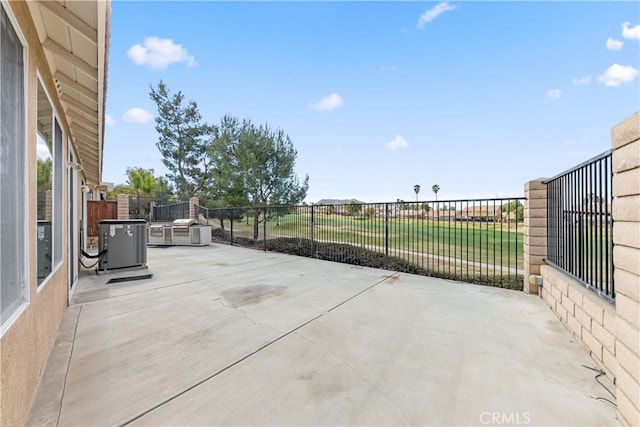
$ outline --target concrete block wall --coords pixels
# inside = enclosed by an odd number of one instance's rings
[[[588,289],[582,284],[555,267],[545,264],[540,267],[540,272],[543,278],[543,286],[540,293],[545,303],[581,344],[594,361],[606,374],[611,380],[615,381],[617,363],[615,357],[616,310],[615,306]]]
[[[616,291],[616,301],[617,323],[615,353],[618,364],[616,387],[616,393],[619,416],[624,425],[640,426],[640,111],[611,129],[611,136],[613,152],[612,159],[614,200],[612,210],[614,223],[613,228],[614,248],[613,252],[614,276]]]
[[[611,133],[613,184],[613,254],[615,294],[615,304],[603,299],[567,274],[556,267],[546,264],[546,186],[542,180],[535,180],[525,184],[525,195],[527,199],[525,210],[525,291],[530,293],[539,292],[545,303],[582,345],[596,363],[615,384],[618,417],[624,426],[640,426],[640,111],[613,128]],[[538,274],[542,277],[543,286],[539,289],[527,279]]]

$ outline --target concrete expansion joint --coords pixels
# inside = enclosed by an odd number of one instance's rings
[[[64,380],[61,393],[56,421],[54,425],[59,425],[62,412],[63,404],[65,396],[69,372],[75,346],[76,338],[81,315],[84,305],[85,304],[80,304],[75,320],[73,336],[71,342],[71,347],[69,352],[69,356],[65,370],[64,375]]]
[[[274,328],[272,326],[268,325],[258,322],[241,309],[225,304],[224,299],[220,297],[213,300],[218,301],[222,307],[226,308],[231,309],[238,312],[243,315],[243,317],[253,323],[254,325],[266,328],[272,330],[280,335],[284,334],[284,332]]]
[[[392,405],[396,408],[407,426],[411,424],[405,415],[402,409],[393,399],[370,380],[361,375],[353,366],[340,357],[325,343],[312,340],[299,331],[295,331],[294,333],[310,343],[323,348],[342,364],[348,368],[357,378],[366,383],[372,388],[374,389]]]

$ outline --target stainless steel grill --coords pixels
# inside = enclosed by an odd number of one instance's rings
[[[189,236],[189,228],[193,225],[197,224],[197,220],[193,219],[177,219],[172,222],[173,234],[174,238],[182,236]]]
[[[175,219],[172,224],[174,228],[174,230],[177,228],[187,228],[198,223],[196,219]]]
[[[196,245],[198,246],[211,244],[211,227],[198,225],[197,219],[186,219],[177,219],[173,221],[171,225],[150,225],[148,235],[148,243],[152,245]]]

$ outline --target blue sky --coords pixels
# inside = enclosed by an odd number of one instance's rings
[[[420,200],[433,200],[432,184],[440,185],[439,199],[521,196],[525,181],[541,177],[551,177],[610,148],[610,129],[640,109],[640,2],[241,2],[113,1],[112,6],[103,181],[124,184],[126,167],[152,168],[158,176],[166,173],[156,146],[155,105],[149,97],[149,87],[164,79],[172,92],[182,91],[186,98],[196,101],[205,121],[216,124],[225,113],[286,131],[298,152],[297,173],[311,177],[307,203],[324,198],[355,198],[362,201],[415,200],[414,185],[421,184]]]

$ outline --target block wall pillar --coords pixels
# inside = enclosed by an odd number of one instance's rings
[[[198,212],[199,198],[197,197],[193,197],[189,199],[189,219],[198,219]]]
[[[612,207],[614,248],[613,253],[614,275],[617,322],[615,356],[618,364],[617,368],[616,395],[618,416],[623,424],[629,426],[640,426],[640,201],[640,111],[611,129],[612,150],[613,192],[614,198]]]
[[[117,220],[124,220],[129,219],[129,194],[117,194]]]
[[[529,293],[538,293],[539,286],[536,283],[536,277],[540,275],[540,267],[543,263],[544,258],[547,256],[547,186],[544,182],[544,178],[526,182],[525,187],[524,228],[524,268],[525,272],[524,281],[524,292]]]

